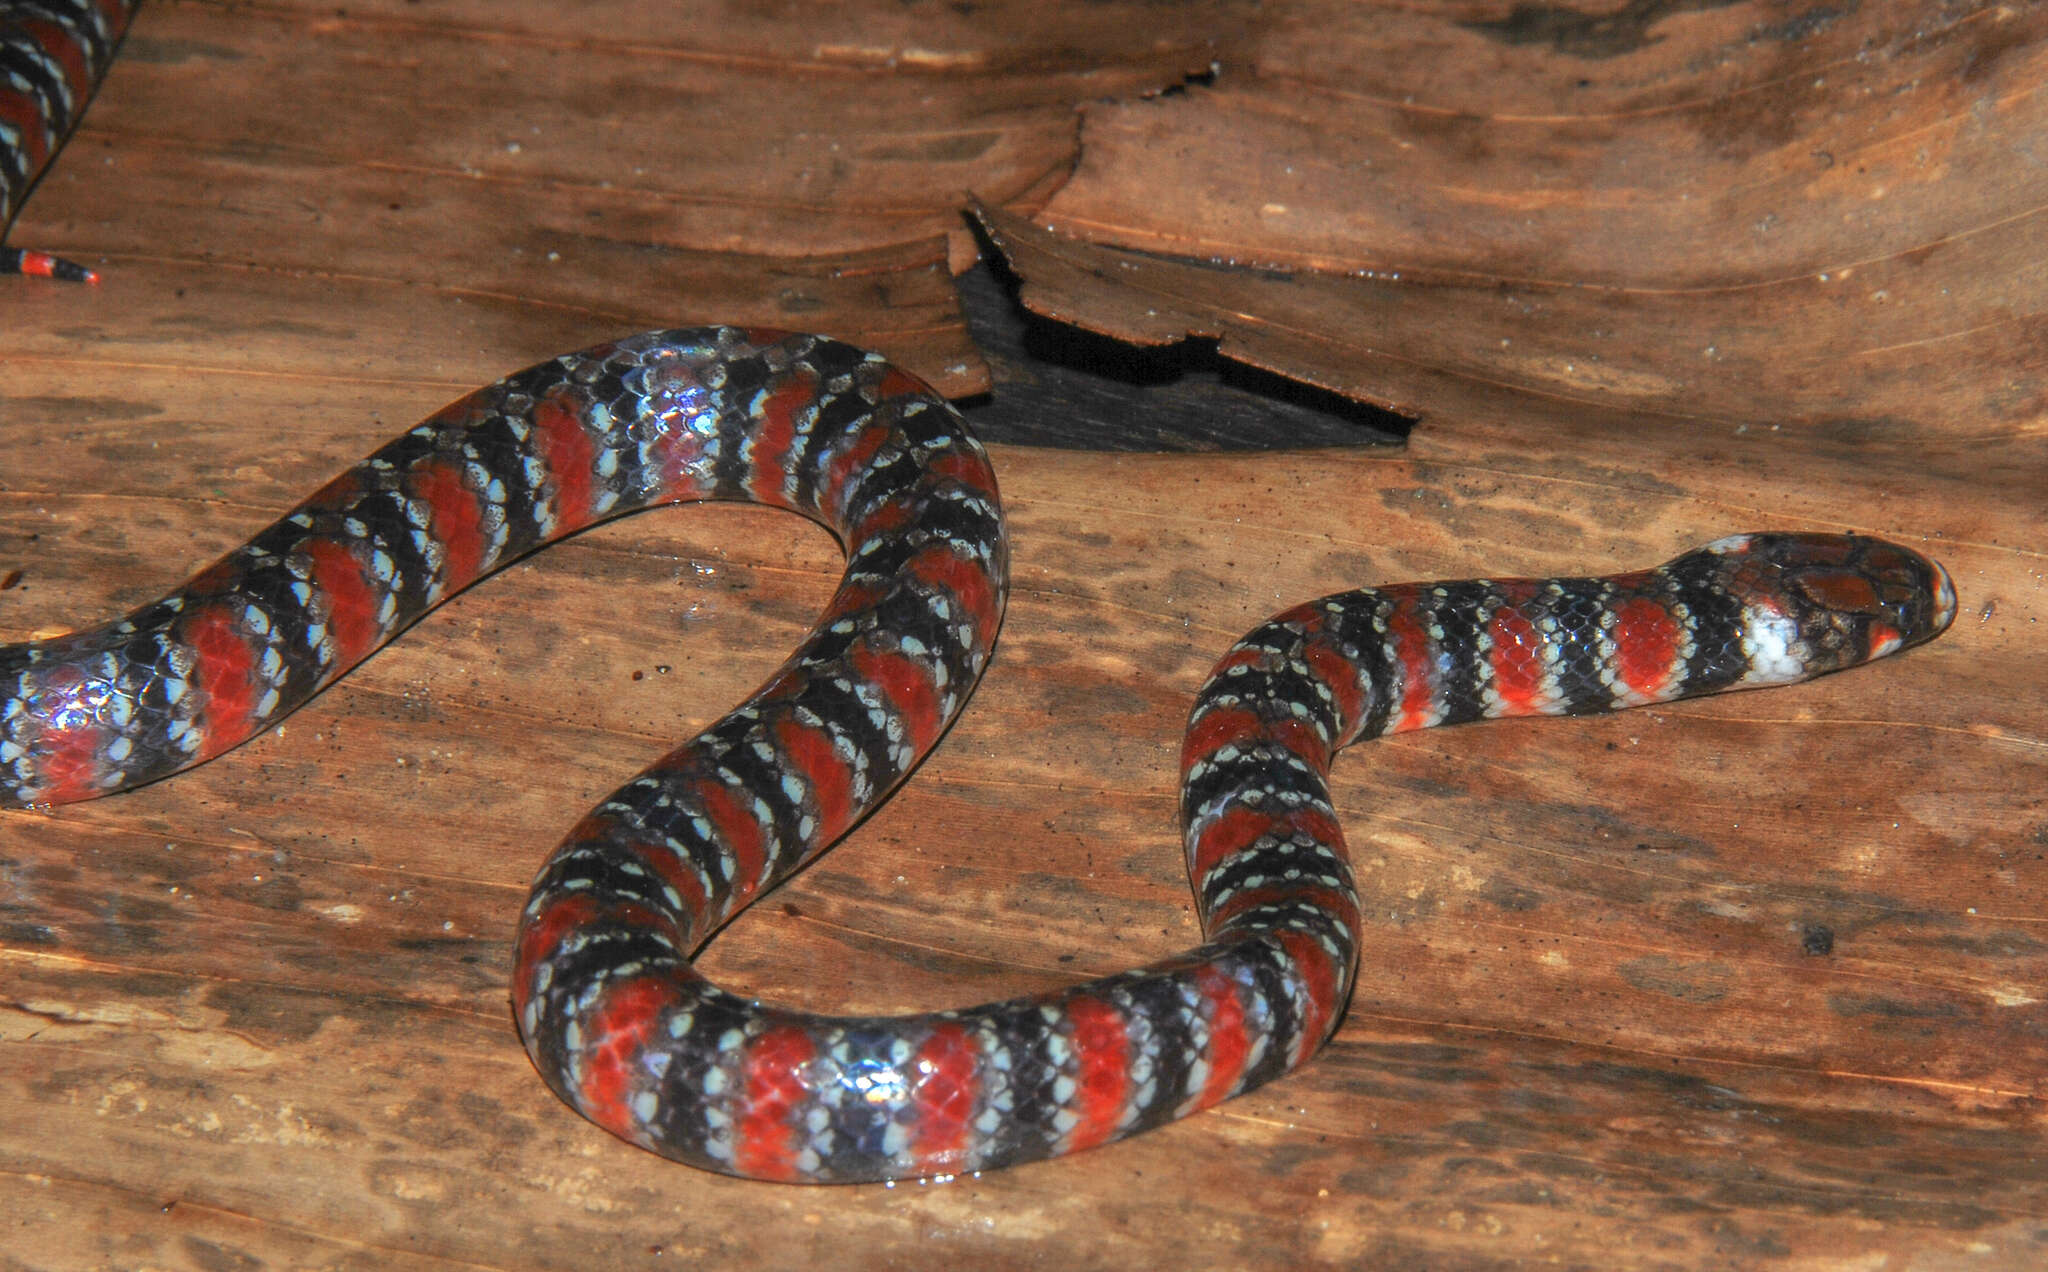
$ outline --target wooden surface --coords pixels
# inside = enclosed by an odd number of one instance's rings
[[[1737,528],[1858,528],[1926,546],[1955,573],[1964,613],[1941,642],[1886,665],[1801,688],[1592,721],[1528,722],[1404,737],[1341,758],[1336,786],[1372,923],[1358,995],[1333,1045],[1304,1073],[1188,1122],[1081,1158],[941,1184],[802,1190],[709,1178],[619,1144],[560,1107],[530,1071],[505,1007],[510,929],[530,871],[576,813],[774,667],[830,592],[839,559],[823,531],[767,510],[691,507],[599,529],[464,594],[273,733],[193,773],[123,797],[0,823],[0,1267],[501,1267],[641,1266],[2031,1268],[2047,1243],[2048,753],[2043,666],[2044,406],[2037,108],[2042,8],[1640,4],[1584,14],[1506,5],[1006,8],[214,3],[151,0],[107,89],[11,237],[105,265],[98,289],[18,283],[0,303],[0,640],[91,622],[163,591],[425,411],[502,371],[629,329],[721,317],[811,327],[881,346],[958,393],[988,386],[948,280],[976,243],[957,213],[973,196],[1038,308],[1147,341],[1213,335],[1223,351],[1423,417],[1405,447],[1169,456],[998,446],[1018,579],[997,661],[960,725],[905,791],[839,848],[712,943],[706,968],[753,991],[824,1009],[907,1010],[1037,989],[1164,955],[1196,938],[1171,826],[1173,761],[1188,695],[1228,641],[1281,605],[1364,581],[1640,566]],[[1958,141],[1921,177],[1896,235],[1787,177],[1770,197],[1795,246],[1732,252],[1769,165],[1853,142],[1904,162],[1946,122]],[[1298,157],[1261,129],[1291,118],[1359,202],[1188,192]],[[1218,246],[1207,217],[1247,198],[1321,208],[1315,260]],[[1594,181],[1655,159],[1626,226],[1571,215]],[[1687,103],[1748,102],[1748,114],[1619,146],[1625,119],[1681,120]],[[1079,416],[1117,427],[1116,402],[1096,395]],[[1447,126],[1395,133],[1403,108]],[[1780,120],[1770,86],[1806,103]]]

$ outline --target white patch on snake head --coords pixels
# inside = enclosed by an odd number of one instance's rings
[[[1804,678],[1804,660],[1796,622],[1788,616],[1764,606],[1752,605],[1744,609],[1742,646],[1750,667],[1741,680],[1740,684],[1754,686],[1792,683]]]

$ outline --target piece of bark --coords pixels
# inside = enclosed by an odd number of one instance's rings
[[[647,8],[622,28],[619,5],[520,10],[460,4],[273,5],[222,10],[190,0],[145,6],[98,101],[23,216],[14,237],[99,261],[160,255],[491,289],[516,270],[522,298],[582,303],[592,286],[656,311],[699,290],[689,266],[706,251],[830,257],[948,234],[963,265],[974,249],[957,213],[968,192],[1027,201],[1063,177],[1072,162],[1078,101],[1161,90],[1211,62],[1221,42],[1241,40],[1247,19],[1227,10],[1167,29],[1142,20],[1143,7],[1112,6],[1083,32],[1019,21],[962,23],[947,11],[796,13]]]
[[[8,1086],[16,1160],[66,1186],[43,1200],[73,1218],[139,1195],[173,1207],[116,1214],[130,1253],[173,1253],[187,1234],[273,1260],[419,1257],[560,1267],[597,1249],[643,1258],[654,1247],[776,1263],[832,1247],[875,1262],[934,1229],[976,1256],[1107,1266],[1171,1244],[1193,1267],[1514,1258],[1537,1242],[1567,1262],[1714,1264],[1735,1250],[1758,1262],[1979,1247],[2017,1267],[2048,1189],[2036,1161],[2045,955],[2029,917],[2043,911],[2040,685],[2027,669],[2041,604],[2028,553],[1965,540],[1936,547],[1964,589],[1965,621],[1926,651],[1817,685],[1590,721],[1535,721],[1411,736],[1340,757],[1336,791],[1371,916],[1360,994],[1330,1051],[1289,1081],[1125,1146],[944,1187],[808,1191],[733,1185],[640,1154],[573,1118],[531,1076],[504,1008],[510,929],[533,862],[576,812],[766,675],[824,602],[839,564],[825,535],[782,513],[702,507],[595,531],[457,599],[275,732],[197,771],[115,800],[7,818],[12,896]],[[1367,579],[1632,566],[1747,522],[1710,484],[1645,488],[1655,443],[1618,437],[1600,465],[1531,459],[1484,438],[1426,429],[1406,455],[1132,456],[1005,450],[996,456],[1013,518],[1018,582],[997,663],[946,746],[872,822],[712,943],[704,966],[747,991],[834,1010],[908,1010],[1038,989],[1164,955],[1196,939],[1171,829],[1173,760],[1189,693],[1229,638],[1281,604]],[[238,533],[210,504],[134,493],[123,560],[144,563]],[[1824,522],[1864,506],[1857,476],[1820,467],[1759,472],[1746,496]],[[99,587],[65,535],[46,533],[46,570]],[[1981,515],[2022,530],[2037,514],[1992,491]],[[1701,445],[1726,472],[1747,444],[1726,436]],[[1185,1231],[1187,1197],[1229,1233]],[[39,493],[33,506],[88,509],[93,498]]]
[[[1407,15],[1364,6],[1302,5],[1205,90],[1090,109],[1079,169],[1033,222],[1064,237],[1136,253],[1081,296],[1057,296],[1019,265],[1045,311],[1122,339],[1162,340],[1182,330],[1222,336],[1224,354],[1412,414],[1459,412],[1455,381],[1477,381],[1569,405],[1597,403],[1680,424],[1785,423],[1852,436],[1953,433],[1982,440],[2025,434],[2048,408],[2048,265],[2039,249],[2048,171],[2025,158],[2048,122],[2048,11],[2036,6],[1948,6],[1931,1],[1794,15],[1778,4],[1632,5],[1599,21],[1566,10],[1472,4]],[[1133,277],[1158,255],[1185,261],[1170,280]]]
[[[955,279],[970,337],[990,370],[989,393],[960,406],[978,435],[987,441],[1018,445],[1129,451],[1300,448],[1304,446],[1393,445],[1406,436],[1410,420],[1333,392],[1266,374],[1222,357],[1200,342],[1178,341],[1167,347],[1141,348],[1095,336],[1076,327],[1038,318],[1016,300],[1008,270],[987,262]]]

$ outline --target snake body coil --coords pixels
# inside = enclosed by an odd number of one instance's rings
[[[728,993],[698,975],[688,958],[719,925],[826,847],[882,800],[942,735],[989,661],[1008,585],[1004,524],[988,459],[956,413],[918,380],[851,346],[816,337],[713,326],[637,336],[545,362],[464,397],[396,439],[178,590],[113,624],[0,649],[0,804],[50,806],[120,791],[190,767],[268,728],[454,592],[511,560],[605,518],[678,500],[741,499],[795,510],[828,525],[847,547],[848,571],[813,632],[750,699],[617,791],[575,825],[541,870],[519,923],[512,1003],[538,1072],[564,1100],[613,1133],[662,1154],[728,1174],[814,1183],[964,1172],[1079,1151],[1188,1114],[1289,1072],[1328,1037],[1351,991],[1362,936],[1359,906],[1326,780],[1334,752],[1362,738],[1488,717],[1592,712],[1817,676],[1932,638],[1953,618],[1955,598],[1941,567],[1904,548],[1861,537],[1762,533],[1725,539],[1649,571],[1598,578],[1416,584],[1343,593],[1282,613],[1237,642],[1196,697],[1182,757],[1182,837],[1207,944],[1146,968],[1011,1002],[901,1017],[839,1017],[784,1010]],[[127,5],[0,4],[0,41],[28,30],[54,59],[57,40],[23,14],[125,16]],[[19,126],[0,150],[1,199],[17,200],[41,161]],[[38,93],[43,131],[61,138],[83,97]],[[16,57],[0,111],[21,109]]]
[[[40,175],[67,140],[108,69],[134,11],[136,0],[0,0],[0,240]],[[90,270],[44,253],[0,247],[0,274],[22,273],[89,282],[96,278]]]

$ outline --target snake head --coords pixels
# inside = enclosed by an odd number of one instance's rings
[[[1918,552],[1884,540],[1852,534],[1756,533],[1723,539],[1705,550],[1724,557],[1728,591],[1751,607],[1751,631],[1772,626],[1797,641],[1809,675],[1856,665],[1929,641],[1949,627],[1958,609],[1953,583],[1943,566]]]

